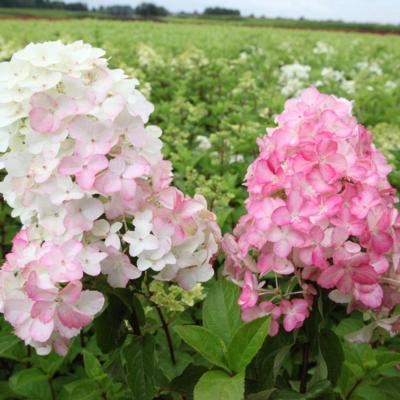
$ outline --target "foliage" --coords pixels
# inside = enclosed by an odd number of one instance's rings
[[[399,188],[398,172],[400,164],[397,146],[400,124],[398,105],[400,101],[399,37],[264,29],[203,21],[203,25],[179,24],[126,23],[87,21],[42,22],[1,21],[1,59],[8,59],[15,50],[31,41],[61,39],[67,42],[81,39],[106,49],[113,67],[120,67],[141,80],[140,88],[157,106],[150,122],[163,128],[164,156],[173,162],[176,186],[190,195],[202,193],[217,216],[224,232],[229,232],[242,214],[246,190],[241,186],[247,167],[257,154],[256,138],[263,135],[266,126],[274,126],[274,116],[281,112],[285,97],[282,93],[281,67],[296,64],[311,66],[308,78],[300,82],[301,88],[317,82],[321,91],[354,100],[354,115],[376,135],[375,143],[384,151],[395,170],[390,177]],[[371,314],[356,312],[348,317],[343,306],[331,304],[324,290],[320,292],[313,313],[300,330],[263,339],[269,320],[260,320],[245,326],[240,319],[240,311],[236,301],[240,289],[219,277],[204,285],[203,292],[190,308],[174,289],[163,287],[135,287],[136,294],[133,299],[124,289],[109,289],[106,312],[73,341],[71,349],[65,359],[54,354],[41,358],[18,341],[6,322],[0,321],[0,399],[142,399],[155,397],[161,399],[241,399],[243,387],[246,399],[397,399],[399,389],[400,340],[381,331],[375,333],[370,344],[350,343],[346,338],[372,320]],[[18,227],[9,214],[10,210],[2,203],[0,232],[3,255],[8,251],[11,238]],[[343,79],[336,79],[335,74],[321,74],[326,66],[343,73]],[[354,92],[350,93],[344,81],[354,81]],[[214,265],[219,272],[224,261],[221,256]],[[207,332],[198,339],[199,330]]]
[[[165,16],[169,14],[168,10],[163,7],[159,6],[158,6],[152,3],[147,3],[145,2],[140,4],[134,9],[135,14],[141,16],[146,17],[150,17]]]
[[[43,0],[0,0],[0,7],[34,8],[45,9],[63,9],[73,11],[88,11],[88,8],[86,4],[82,2],[65,3],[59,0],[55,1]]]
[[[204,10],[203,14],[205,15],[224,16],[240,16],[240,11],[236,9],[225,8],[219,7],[208,7]]]

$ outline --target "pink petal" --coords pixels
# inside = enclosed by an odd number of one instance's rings
[[[82,243],[77,240],[72,239],[65,242],[61,245],[61,249],[65,256],[69,258],[69,259],[76,256],[82,249],[83,247]]]
[[[50,337],[53,332],[54,328],[54,324],[53,321],[52,321],[48,323],[44,323],[37,319],[36,319],[32,321],[32,323],[30,329],[31,338],[36,341],[41,342],[46,342]]]
[[[195,214],[204,209],[204,206],[200,203],[199,202],[194,200],[186,199],[181,208],[180,213],[183,218],[189,218],[193,216]]]
[[[283,206],[278,208],[273,211],[271,218],[274,223],[281,226],[289,224],[291,221],[291,216],[287,207]]]
[[[131,180],[123,179],[121,183],[121,196],[123,199],[128,201],[133,199],[134,198],[136,194],[136,190],[137,186],[135,180]]]
[[[328,156],[332,155],[336,153],[338,148],[337,143],[333,140],[321,140],[321,141],[317,146],[317,150],[319,154],[325,157]]]
[[[35,319],[36,318],[38,318],[42,323],[47,324],[53,319],[55,310],[55,303],[51,302],[39,301],[33,305],[31,312],[31,317]]]
[[[273,249],[275,254],[280,257],[285,258],[289,255],[292,249],[292,245],[290,244],[288,240],[284,239],[274,243]]]
[[[372,247],[374,251],[378,254],[384,254],[388,252],[392,249],[393,245],[393,239],[391,235],[389,233],[385,232],[379,232],[372,236]]]
[[[289,195],[287,199],[288,208],[291,212],[296,211],[301,209],[303,204],[303,197],[299,191],[292,191]]]
[[[93,316],[99,312],[100,312],[104,305],[105,300],[103,294],[99,292],[95,291],[86,290],[81,293],[80,301],[76,304],[76,308],[80,310],[81,312],[90,316]]]
[[[374,269],[370,266],[367,265],[353,268],[352,277],[354,281],[358,283],[363,284],[369,285],[377,283],[378,276]]]
[[[76,115],[78,111],[78,108],[75,100],[72,98],[68,96],[62,95],[57,98],[57,107],[56,114],[59,119],[63,119],[70,116]]]
[[[78,156],[71,156],[67,157],[64,157],[61,162],[59,166],[59,173],[64,176],[69,175],[74,175],[82,169],[83,164],[83,160]]]
[[[298,322],[296,316],[291,314],[286,314],[283,320],[283,324],[284,328],[287,332],[290,332],[297,328]]]
[[[96,181],[96,187],[101,193],[108,194],[119,192],[121,189],[121,180],[119,177],[108,171],[103,175],[99,176]]]
[[[142,163],[136,162],[132,165],[129,165],[125,170],[123,176],[124,178],[129,179],[141,177],[144,175],[146,175],[150,172],[150,168],[148,163],[140,162]]]
[[[60,291],[59,295],[60,297],[63,301],[64,302],[68,304],[72,304],[76,302],[80,297],[80,296],[82,289],[82,283],[79,281],[72,281],[65,287]]]
[[[59,129],[61,122],[55,115],[51,113],[47,110],[42,108],[33,108],[29,114],[29,120],[31,128],[36,131],[42,133],[54,133]]]
[[[82,171],[77,173],[76,176],[76,180],[78,184],[82,189],[86,190],[90,190],[93,188],[95,181],[95,174],[91,171],[87,169],[83,169]]]
[[[107,159],[104,155],[93,155],[89,160],[87,168],[92,172],[95,174],[103,170],[107,167],[109,163]]]
[[[334,288],[338,282],[342,277],[344,273],[343,269],[335,266],[331,266],[327,268],[326,268],[320,275],[318,279],[318,284],[324,288]]]
[[[57,308],[57,315],[61,323],[68,328],[80,329],[85,326],[91,323],[92,319],[90,316],[83,314],[70,305],[62,304]]]

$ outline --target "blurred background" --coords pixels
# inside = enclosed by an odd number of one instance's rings
[[[156,19],[170,17],[189,18],[211,18],[216,17],[249,23],[256,19],[262,20],[262,25],[308,27],[322,27],[382,31],[399,31],[400,15],[400,3],[396,0],[338,0],[334,1],[324,0],[283,0],[278,2],[271,0],[252,0],[248,1],[240,0],[203,0],[192,2],[181,0],[161,0],[141,3],[132,1],[116,0],[84,0],[80,1],[70,0],[63,1],[41,0],[0,0],[0,15],[11,16],[68,18],[103,18],[132,19],[151,18]]]

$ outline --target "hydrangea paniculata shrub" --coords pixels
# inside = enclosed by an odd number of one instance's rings
[[[391,316],[395,306],[400,302],[399,255],[400,218],[396,207],[397,197],[387,178],[390,169],[383,156],[373,145],[371,135],[352,115],[352,106],[349,101],[320,93],[313,87],[302,92],[301,97],[286,101],[284,112],[276,118],[278,127],[267,130],[267,135],[258,140],[260,154],[247,170],[246,181],[249,196],[246,202],[247,213],[241,218],[233,234],[224,236],[223,245],[226,256],[226,273],[243,288],[239,300],[244,320],[250,320],[268,314],[272,314],[271,334],[277,334],[281,320],[285,331],[291,331],[300,327],[309,315],[318,287],[328,289],[330,299],[339,303],[346,303],[348,312],[355,310],[373,310],[377,320],[384,319],[386,328],[393,334],[400,327],[397,316]]]
[[[109,68],[103,51],[78,41],[67,46],[58,41],[30,45],[15,54],[9,62],[0,63],[0,139],[1,165],[6,172],[0,191],[13,210],[12,215],[21,219],[23,227],[13,240],[13,248],[0,272],[0,310],[15,329],[17,335],[41,354],[47,354],[52,348],[61,354],[66,354],[68,342],[101,311],[104,301],[102,293],[90,289],[92,278],[103,273],[112,287],[124,288],[130,280],[139,278],[145,270],[156,279],[176,282],[185,289],[190,289],[198,282],[207,281],[213,274],[211,259],[217,250],[220,233],[215,216],[207,210],[205,199],[200,196],[189,198],[171,185],[172,177],[171,164],[162,157],[161,129],[146,124],[154,106],[135,88],[139,82],[127,77],[122,70]]]

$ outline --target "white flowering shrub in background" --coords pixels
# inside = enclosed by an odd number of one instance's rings
[[[1,166],[7,171],[0,190],[12,210],[12,215],[21,220],[23,227],[13,240],[13,246],[0,272],[0,310],[15,329],[16,334],[40,354],[47,354],[53,349],[61,354],[66,354],[68,342],[103,309],[104,295],[93,288],[93,277],[103,274],[112,288],[125,288],[130,280],[138,279],[145,274],[161,281],[174,281],[187,290],[211,278],[213,271],[211,260],[217,250],[220,233],[213,214],[207,211],[205,199],[199,195],[190,199],[172,185],[171,164],[162,157],[161,129],[146,124],[153,107],[135,87],[139,82],[127,77],[122,70],[108,68],[103,50],[78,42],[67,45],[57,41],[30,45],[14,54],[10,62],[0,63],[0,136]]]
[[[307,81],[309,80],[310,76],[311,67],[308,65],[304,65],[297,63],[282,66],[280,71],[279,82],[281,85],[281,94],[286,97],[298,95],[301,90],[307,86]]]
[[[327,43],[322,41],[318,41],[313,49],[313,53],[317,55],[331,55],[335,53],[335,49]]]

